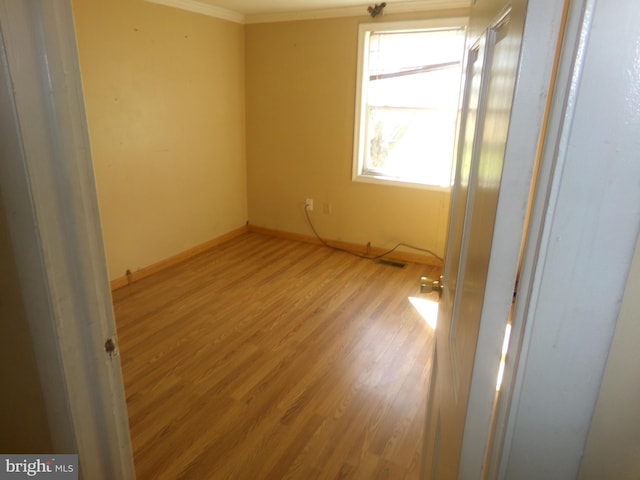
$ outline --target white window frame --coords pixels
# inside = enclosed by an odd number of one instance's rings
[[[352,181],[359,182],[398,186],[441,191],[450,191],[452,186],[442,186],[419,183],[377,175],[368,174],[363,172],[365,151],[367,92],[363,76],[368,70],[368,58],[366,54],[369,49],[369,34],[373,32],[396,31],[406,31],[431,29],[460,28],[466,29],[468,25],[468,17],[451,17],[440,19],[428,19],[407,21],[367,23],[359,24],[358,35],[357,72],[356,88],[354,142],[352,168]],[[460,61],[463,62],[464,47],[461,53]]]

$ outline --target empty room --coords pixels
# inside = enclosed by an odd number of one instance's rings
[[[441,96],[447,96],[449,111],[437,112],[446,126],[431,136],[446,153],[420,161],[444,164],[428,173],[431,185],[352,177],[359,24],[376,21],[365,8],[337,9],[329,18],[313,19],[314,12],[289,12],[284,21],[240,22],[142,1],[103,2],[79,0],[73,3],[81,71],[109,276],[111,281],[134,459],[138,478],[198,478],[213,470],[222,478],[332,478],[336,476],[419,478],[437,294],[420,294],[420,277],[440,277],[448,216],[452,155],[467,9],[384,15],[387,21],[426,19],[426,31],[446,29],[436,41],[447,47],[444,54],[419,57],[421,65],[452,63],[446,69],[391,80],[387,90],[413,88],[413,96],[431,82],[440,87],[423,100],[442,110]],[[378,142],[390,142],[385,131]],[[321,245],[319,237],[337,249]]]
[[[440,479],[637,478],[640,457],[637,365],[640,205],[637,91],[640,6],[633,0],[609,3],[599,0],[433,0],[363,4],[349,0],[28,0],[0,0],[0,381],[0,476],[55,470],[75,479]]]

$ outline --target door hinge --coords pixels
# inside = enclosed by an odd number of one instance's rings
[[[110,357],[113,357],[115,353],[115,344],[112,338],[108,338],[105,343],[105,352],[108,353]]]

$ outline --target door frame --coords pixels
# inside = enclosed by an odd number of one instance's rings
[[[511,9],[512,27],[522,29],[522,39],[517,77],[505,154],[487,282],[475,357],[460,460],[459,479],[479,479],[483,473],[494,423],[494,408],[496,400],[496,383],[506,323],[511,314],[514,287],[519,270],[525,231],[530,220],[528,215],[533,185],[538,167],[540,139],[544,131],[549,93],[555,65],[558,38],[563,24],[563,3],[556,0],[541,0],[527,4],[526,0],[514,0],[506,6]],[[517,355],[518,344],[511,346],[511,355]],[[503,388],[509,388],[508,383],[513,379],[504,377]],[[472,45],[478,38],[469,38],[468,46]],[[543,188],[542,179],[538,178],[538,187]],[[500,13],[494,18],[499,18],[504,14]]]
[[[637,111],[628,106],[638,104],[640,79],[627,73],[630,65],[637,65],[638,55],[640,7],[635,0],[619,0],[614,7],[601,0],[572,0],[567,7],[564,37],[559,55],[543,142],[537,183],[523,258],[521,280],[514,315],[517,328],[509,343],[514,357],[507,365],[508,389],[498,407],[498,438],[490,454],[490,478],[577,478],[583,452],[602,378],[640,228],[640,165],[637,161],[640,151],[637,140],[640,130]],[[612,55],[611,45],[619,46]]]
[[[28,1],[0,0],[0,140],[0,189],[6,209],[17,269],[36,359],[54,453],[78,454],[81,478],[126,480],[135,478],[126,406],[106,264],[82,90],[71,0],[38,0]],[[107,340],[114,342],[115,350],[106,352]]]

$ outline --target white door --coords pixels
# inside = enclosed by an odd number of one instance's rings
[[[432,377],[428,416],[424,471],[427,478],[448,480],[457,478],[476,349],[485,293],[512,102],[519,56],[521,29],[510,29],[511,19],[510,11],[505,11],[489,28],[486,32],[468,51],[465,90],[459,139],[458,162],[451,211],[442,296],[436,332],[436,351]]]

